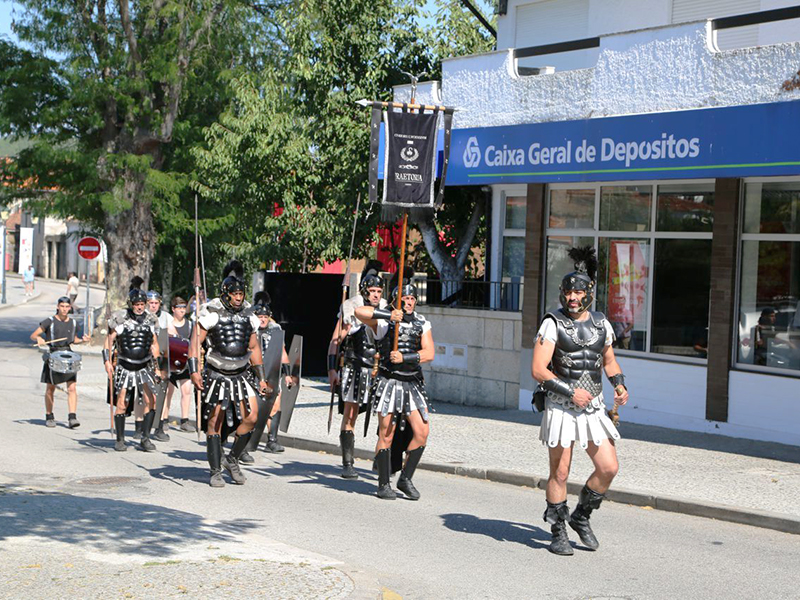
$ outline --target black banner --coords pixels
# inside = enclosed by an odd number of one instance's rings
[[[383,220],[393,220],[407,211],[413,221],[422,218],[441,205],[446,175],[452,119],[452,109],[437,108],[430,112],[410,112],[404,104],[403,111],[384,111],[374,106],[371,126],[370,171],[370,202],[377,201],[377,182],[378,140],[381,115],[385,123],[385,160],[382,216]],[[434,194],[437,154],[437,126],[440,112],[444,112],[445,143],[441,182],[438,195]]]

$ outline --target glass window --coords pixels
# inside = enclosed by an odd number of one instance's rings
[[[608,231],[650,231],[650,223],[652,186],[646,185],[644,186],[605,186],[601,188],[600,211],[600,229]]]
[[[507,196],[505,200],[505,229],[525,229],[526,209],[526,196]]]
[[[800,182],[785,182],[783,183],[748,183],[746,187],[744,228],[744,233],[800,233]]]
[[[553,228],[573,228],[594,229],[595,189],[552,189],[550,193],[550,210],[548,227]]]
[[[651,352],[707,358],[709,297],[711,270],[711,240],[689,239],[657,239],[655,245],[654,279],[651,333],[652,337]]]
[[[766,241],[747,240],[742,243],[738,360],[743,363],[796,370],[800,370],[800,242]]]
[[[657,192],[657,230],[662,231],[689,232],[711,232],[713,227],[713,210],[714,184],[679,184],[677,185],[658,185]]]
[[[598,261],[598,272],[597,309],[605,314],[614,329],[615,337],[614,347],[629,350],[646,350],[650,241],[614,238],[601,238],[599,242]]]
[[[515,237],[507,236],[502,239],[504,239],[502,267],[502,275],[504,278],[509,277],[517,277],[522,278],[524,274],[525,237]]]
[[[546,284],[545,310],[549,311],[560,307],[559,294],[559,287],[563,276],[574,270],[574,264],[568,256],[568,252],[572,247],[594,245],[594,238],[588,237],[552,236],[547,239],[547,257],[545,286]]]

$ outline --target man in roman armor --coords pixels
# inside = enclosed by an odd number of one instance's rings
[[[178,335],[173,326],[173,315],[162,309],[163,301],[161,294],[154,290],[150,290],[146,292],[147,298],[147,310],[157,319],[157,328],[156,333],[159,343],[160,355],[158,359],[158,370],[161,381],[160,388],[156,390],[157,398],[157,404],[161,405],[163,400],[162,414],[155,416],[155,428],[153,432],[153,437],[156,441],[167,442],[170,438],[166,432],[168,412],[164,413],[167,408],[165,397],[168,393],[169,383],[169,373],[168,356],[169,352],[168,337]],[[137,431],[134,435],[134,439],[141,433],[140,429],[141,423],[140,417],[135,410]]]
[[[428,400],[420,364],[433,360],[435,352],[430,323],[415,310],[418,294],[416,287],[404,281],[402,286],[393,288],[391,304],[400,293],[402,310],[377,308],[370,306],[356,308],[355,313],[357,318],[373,329],[379,342],[380,366],[372,388],[373,411],[379,417],[379,437],[376,448],[376,461],[379,477],[378,498],[390,500],[397,499],[390,482],[391,474],[400,470],[397,486],[410,500],[419,500],[420,494],[411,481],[426,446],[429,429]],[[397,334],[397,350],[393,350],[395,327],[399,327]],[[405,451],[406,457],[404,464],[401,457]]]
[[[267,393],[259,395],[259,416],[247,448],[240,457],[240,462],[247,464],[254,463],[256,459],[249,453],[256,451],[264,431],[268,429],[268,439],[264,449],[269,452],[283,452],[284,448],[277,442],[277,433],[280,420],[280,400],[281,396],[279,380],[270,378],[270,371],[273,366],[279,370],[279,377],[283,377],[287,388],[291,388],[294,383],[290,375],[289,359],[285,349],[283,331],[281,327],[272,317],[269,293],[262,291],[256,294],[254,298],[253,312],[258,317],[259,325],[257,333],[264,363],[264,369],[270,389]],[[266,363],[267,357],[275,356],[277,362],[273,365]]]
[[[191,379],[196,388],[202,391],[203,411],[203,422],[207,435],[207,456],[210,467],[210,487],[223,487],[222,466],[228,471],[234,483],[241,485],[247,481],[239,466],[239,458],[246,448],[258,416],[257,394],[268,390],[262,362],[261,350],[256,333],[259,327],[259,320],[253,313],[252,307],[244,299],[245,286],[243,267],[239,261],[233,260],[225,267],[219,296],[200,307],[197,326],[193,333],[189,351],[189,370]],[[230,453],[222,459],[222,440],[234,431],[235,437]],[[199,368],[199,348],[205,342],[209,343],[202,374]],[[250,368],[251,364],[259,374],[255,378]]]
[[[354,468],[355,425],[359,414],[369,409],[377,349],[374,330],[354,317],[356,308],[366,306],[385,309],[387,305],[383,297],[383,281],[378,273],[382,266],[379,261],[370,261],[362,274],[359,290],[360,294],[344,302],[341,306],[339,316],[328,351],[328,373],[332,392],[339,388],[339,412],[343,415],[340,430],[340,439],[343,466],[341,477],[354,480],[358,475]],[[337,353],[341,358],[341,377],[337,361]]]
[[[192,393],[192,387],[188,371],[188,366],[179,367],[171,362],[169,372],[169,380],[172,385],[168,388],[164,410],[162,417],[164,426],[161,430],[166,431],[166,423],[168,419],[172,396],[176,389],[180,392],[181,411],[180,430],[187,432],[196,432],[195,428],[189,421],[189,411],[191,407]],[[173,321],[169,330],[170,336],[175,337],[185,343],[187,348],[191,337],[192,325],[186,316],[187,310],[187,302],[181,296],[173,296],[171,300],[171,306]]]
[[[602,390],[602,373],[603,369],[614,388],[614,406],[625,404],[629,398],[623,377],[612,348],[614,337],[612,326],[602,313],[589,310],[595,295],[597,261],[593,247],[570,249],[569,256],[575,263],[575,271],[563,277],[560,287],[560,309],[546,314],[537,335],[532,364],[532,374],[540,385],[534,400],[544,399],[540,436],[541,441],[548,446],[550,470],[546,491],[547,506],[543,519],[551,525],[552,541],[549,550],[558,555],[572,555],[565,522],[577,532],[584,546],[594,551],[600,546],[588,521],[592,511],[598,509],[618,469],[615,441],[621,437],[606,413]],[[567,484],[575,441],[585,449],[595,468],[580,493],[577,506],[570,516],[566,500]]]
[[[143,451],[155,451],[155,446],[150,439],[150,433],[155,417],[155,387],[160,381],[156,371],[156,363],[160,355],[156,333],[158,324],[155,316],[146,311],[146,294],[140,287],[144,280],[136,276],[131,284],[126,309],[115,312],[108,321],[108,333],[103,352],[104,367],[113,384],[113,397],[116,408],[114,418],[116,436],[115,451],[125,451],[124,434],[126,416],[130,415],[135,403],[143,404],[143,417],[140,446]],[[112,353],[115,347],[117,352],[116,368],[112,364]]]
[[[50,353],[58,351],[71,351],[71,344],[78,344],[90,341],[89,335],[85,335],[81,338],[76,336],[77,324],[69,315],[72,310],[72,303],[69,297],[63,296],[58,299],[57,303],[56,314],[41,321],[38,328],[29,337],[41,347],[48,345],[49,351],[43,357],[44,363],[40,381],[46,384],[45,398],[46,412],[46,418],[45,423],[47,427],[55,427],[54,406],[54,393],[57,384],[66,383],[68,398],[68,424],[70,428],[77,428],[80,424],[77,419],[77,373],[59,373],[51,371],[49,364]]]

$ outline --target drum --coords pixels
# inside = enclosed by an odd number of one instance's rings
[[[78,353],[70,351],[55,351],[50,353],[48,361],[49,368],[52,372],[66,374],[76,374],[81,368],[82,357]]]
[[[170,370],[173,372],[181,372],[186,368],[188,357],[189,345],[189,341],[179,337],[169,337],[169,350]]]

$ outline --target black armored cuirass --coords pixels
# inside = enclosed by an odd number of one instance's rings
[[[374,358],[377,352],[377,346],[371,330],[367,325],[359,327],[352,335],[348,335],[346,339],[346,345],[344,350],[345,362],[353,366],[358,366],[372,368],[374,363]]]
[[[134,362],[141,362],[148,359],[151,355],[150,349],[153,342],[153,330],[147,323],[147,321],[141,323],[134,319],[127,319],[124,324],[124,330],[117,336],[117,340],[120,358]]]
[[[420,318],[414,313],[410,322],[405,321],[401,324],[398,339],[398,351],[404,354],[409,353],[419,352],[421,348],[421,341],[425,320]],[[394,329],[394,323],[390,322],[388,331],[381,341],[381,368],[402,375],[411,375],[421,372],[420,364],[404,363],[395,364],[390,361],[390,353],[393,347]]]
[[[248,311],[243,311],[235,313],[222,309],[219,313],[219,320],[215,326],[208,330],[207,338],[213,351],[224,357],[235,358],[247,355],[249,347],[249,341],[253,330]]]
[[[603,351],[606,339],[605,318],[603,314],[598,312],[589,312],[589,318],[583,321],[575,321],[560,310],[549,314],[544,318],[553,318],[557,326],[557,340],[552,360],[552,370],[560,379],[572,387],[585,389],[595,397],[602,392],[602,381]]]

